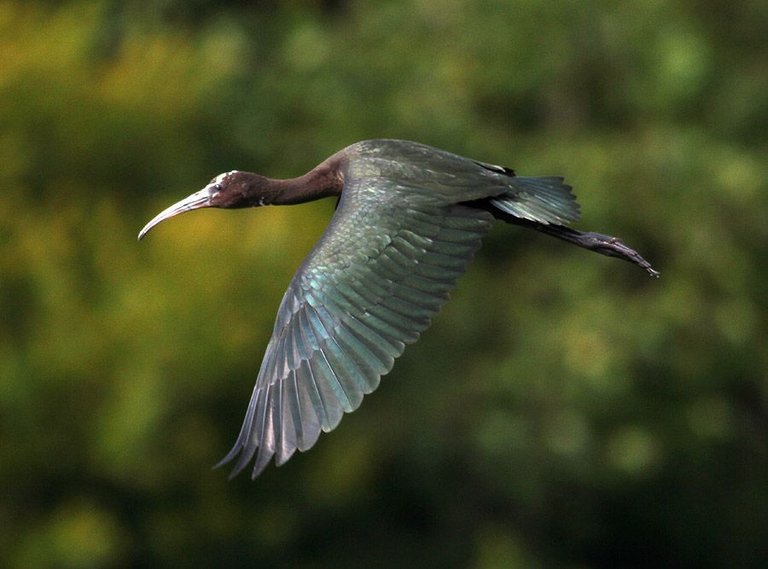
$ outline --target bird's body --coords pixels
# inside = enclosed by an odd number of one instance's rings
[[[372,140],[355,143],[334,155],[303,176],[289,180],[273,180],[239,170],[218,176],[207,187],[163,211],[143,228],[140,238],[154,225],[178,213],[203,207],[245,207],[293,204],[329,196],[340,196],[331,222],[290,283],[278,311],[274,330],[259,372],[240,435],[222,464],[237,458],[233,476],[255,458],[252,476],[257,476],[275,455],[277,465],[284,463],[297,449],[303,451],[313,446],[321,432],[335,429],[343,414],[358,408],[364,395],[373,391],[407,344],[414,342],[429,324],[468,265],[495,218],[539,230],[603,254],[624,258],[656,274],[646,261],[616,238],[594,233],[583,233],[564,226],[578,218],[578,206],[570,188],[558,177],[531,178],[516,176],[511,169],[482,163],[421,144],[397,140]]]

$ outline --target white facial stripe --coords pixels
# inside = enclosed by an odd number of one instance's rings
[[[214,178],[213,182],[211,183],[215,184],[219,184],[228,176],[237,172],[237,170],[233,170],[228,172],[220,174]]]

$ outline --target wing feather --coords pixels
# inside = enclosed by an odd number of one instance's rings
[[[336,427],[344,414],[358,408],[364,396],[378,387],[381,376],[389,372],[407,344],[414,342],[429,324],[468,265],[493,219],[486,211],[462,206],[409,203],[403,188],[391,185],[383,198],[381,180],[360,179],[346,184],[336,213],[324,235],[297,272],[283,298],[241,431],[233,448],[220,464],[235,460],[232,477],[253,461],[252,476],[257,476],[274,456],[280,466],[296,452],[312,448],[322,431],[327,432]]]

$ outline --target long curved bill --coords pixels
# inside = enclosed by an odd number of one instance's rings
[[[209,207],[212,194],[210,186],[207,186],[199,191],[194,193],[165,209],[148,222],[138,234],[138,240],[140,240],[155,226],[161,222],[179,214],[196,209]]]

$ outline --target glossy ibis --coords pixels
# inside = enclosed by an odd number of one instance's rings
[[[233,208],[296,204],[331,196],[339,197],[337,208],[324,234],[297,271],[284,295],[237,441],[220,465],[236,459],[232,477],[255,459],[251,477],[259,475],[274,455],[277,466],[286,462],[296,450],[305,451],[315,444],[321,431],[334,430],[344,414],[358,408],[365,394],[373,392],[407,344],[415,342],[447,299],[459,276],[465,271],[494,219],[531,228],[602,254],[622,258],[658,275],[648,262],[617,238],[597,233],[586,233],[565,227],[579,218],[579,207],[570,188],[560,177],[518,177],[513,170],[473,160],[418,143],[398,140],[371,140],[356,143],[337,153],[300,178],[277,180],[237,170],[216,176],[206,187],[161,212],[140,231],[139,239],[160,222],[182,212],[208,207]]]

